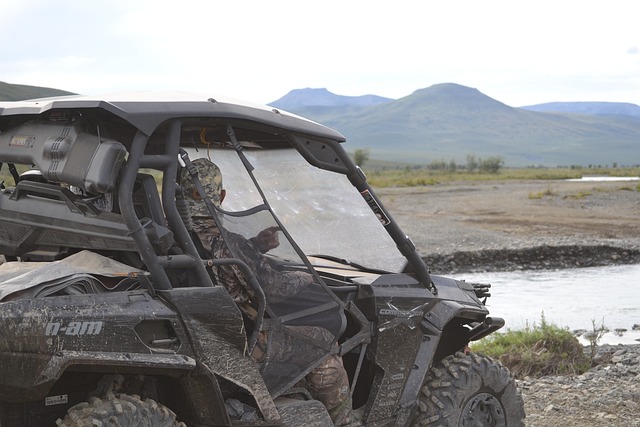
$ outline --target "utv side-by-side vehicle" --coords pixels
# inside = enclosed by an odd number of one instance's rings
[[[489,287],[432,275],[410,240],[379,201],[363,174],[341,146],[346,139],[337,131],[283,111],[216,97],[168,93],[90,97],[78,96],[0,103],[0,173],[4,176],[0,196],[0,324],[0,427],[90,426],[331,426],[329,414],[306,384],[305,377],[331,353],[340,356],[348,373],[352,408],[351,425],[382,426],[522,426],[524,417],[522,400],[513,377],[500,363],[469,351],[468,344],[498,330],[505,321],[490,316],[485,304]],[[313,282],[301,291],[270,299],[264,290],[273,286],[237,254],[216,258],[194,231],[192,215],[178,176],[202,156],[220,167],[227,198],[219,207],[204,195],[210,214],[220,228],[248,240],[270,226],[278,230],[280,245],[262,256],[274,271],[309,274]],[[243,285],[250,287],[252,316],[247,315],[211,271],[228,266],[241,272]],[[296,356],[283,360],[273,355],[255,361],[251,351],[260,343],[269,356],[269,336],[278,333],[292,345]],[[321,328],[333,338],[330,345],[295,332],[300,325]]]

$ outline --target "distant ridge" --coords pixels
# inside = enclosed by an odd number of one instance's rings
[[[296,89],[291,91],[283,97],[269,104],[275,108],[288,109],[297,109],[303,107],[330,107],[347,106],[364,107],[381,104],[391,101],[393,99],[373,95],[351,96],[345,96],[333,94],[325,88],[308,88],[304,89]]]
[[[602,102],[550,102],[546,103],[521,107],[522,108],[530,111],[547,112],[572,113],[579,114],[602,115],[618,115],[640,117],[640,106],[630,103]]]
[[[0,81],[0,101],[17,101],[30,99],[43,98],[55,96],[74,95],[74,93],[57,89],[41,87],[6,83]]]
[[[324,107],[301,106],[290,111],[338,129],[347,137],[348,149],[369,148],[373,158],[422,164],[442,160],[464,163],[469,153],[481,158],[501,156],[509,166],[603,165],[616,163],[622,165],[639,163],[637,148],[640,137],[640,118],[627,115],[560,114],[534,111],[511,107],[484,94],[476,89],[452,83],[442,83],[418,90],[406,97],[366,107],[348,106]]]

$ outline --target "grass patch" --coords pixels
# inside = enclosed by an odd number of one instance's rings
[[[436,169],[431,169],[427,167],[408,167],[372,168],[364,167],[369,182],[374,188],[422,186],[448,182],[467,181],[534,180],[554,180],[577,179],[585,175],[621,176],[640,176],[640,168],[502,168],[496,173],[484,173],[478,171],[471,173],[464,169],[459,169],[455,171]],[[640,183],[635,189],[640,192]],[[532,193],[533,198],[537,197],[536,193]]]
[[[532,192],[528,194],[528,198],[531,199],[541,199],[545,196],[554,196],[558,194],[553,190],[551,186],[548,186],[546,190],[537,192]]]
[[[592,193],[589,191],[579,191],[578,193],[567,195],[563,198],[570,199],[579,200],[591,195]]]
[[[559,327],[546,321],[543,314],[539,325],[535,324],[531,327],[527,324],[523,330],[508,330],[503,333],[497,333],[489,336],[472,345],[472,350],[486,355],[498,360],[511,370],[516,378],[537,377],[548,375],[580,374],[585,372],[591,367],[592,359],[584,354],[584,349],[578,340],[568,329]]]

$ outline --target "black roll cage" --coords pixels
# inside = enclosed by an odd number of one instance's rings
[[[145,154],[146,148],[151,136],[138,129],[131,143],[128,158],[121,173],[118,197],[121,213],[131,236],[137,245],[141,257],[153,279],[153,287],[158,290],[171,290],[172,286],[165,268],[178,267],[190,267],[194,269],[200,286],[213,286],[206,269],[206,261],[202,260],[184,224],[175,202],[176,179],[179,161],[180,139],[183,119],[177,118],[165,122],[164,150],[159,154]],[[338,142],[328,139],[313,139],[303,135],[290,133],[283,136],[313,166],[345,175],[361,194],[375,213],[383,215],[387,220],[384,227],[408,261],[418,280],[435,294],[436,290],[425,264],[412,242],[403,232],[391,216],[380,203],[369,185],[363,172],[351,160]],[[158,256],[144,231],[144,227],[136,214],[131,196],[138,171],[142,168],[149,168],[159,170],[163,172],[162,191],[162,204],[169,226],[174,233],[175,241],[183,251],[183,255]],[[227,124],[227,129],[233,129],[232,124]],[[155,148],[159,146],[155,140]]]

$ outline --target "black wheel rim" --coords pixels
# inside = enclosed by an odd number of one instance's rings
[[[505,427],[506,423],[504,410],[499,400],[494,395],[487,393],[479,393],[469,400],[464,407],[461,416],[459,427]]]

